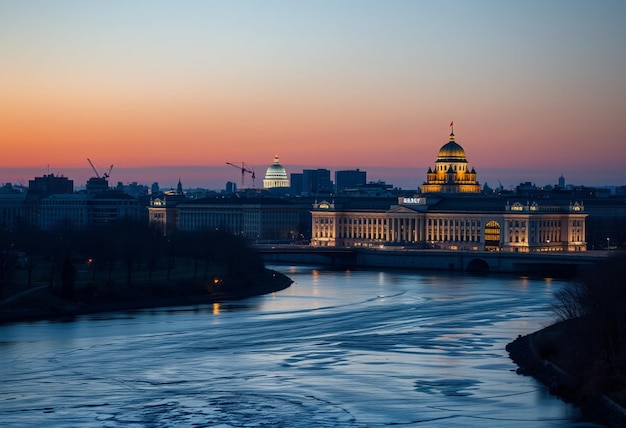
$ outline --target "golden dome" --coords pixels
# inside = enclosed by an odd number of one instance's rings
[[[439,152],[438,157],[438,161],[467,162],[464,150],[459,144],[454,141],[454,134],[450,134],[450,138],[449,142],[442,146]]]

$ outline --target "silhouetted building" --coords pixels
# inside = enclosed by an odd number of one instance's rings
[[[343,170],[335,171],[335,187],[337,192],[341,192],[348,189],[355,189],[358,187],[366,184],[366,171],[354,170]]]
[[[175,230],[186,231],[217,229],[228,231],[251,240],[293,240],[299,236],[298,226],[299,222],[300,209],[284,199],[259,196],[242,197],[237,194],[230,196],[221,196],[209,197],[195,200],[185,199],[168,200],[168,198],[154,200],[148,208],[150,221],[161,225],[165,233]]]
[[[56,176],[53,174],[49,174],[41,177],[36,177],[32,180],[29,180],[29,185],[28,190],[29,196],[36,195],[65,194],[69,194],[73,193],[73,180],[69,180],[68,178],[61,176]]]
[[[290,186],[291,194],[294,195],[301,195],[303,191],[303,174],[301,173],[291,173],[290,176]]]
[[[107,191],[98,193],[54,194],[40,199],[37,204],[33,207],[31,220],[32,224],[43,230],[50,230],[59,227],[70,227],[78,229],[90,226],[118,221],[124,219],[139,219],[141,211],[137,198],[131,196],[125,193],[116,191]]]
[[[14,229],[20,222],[28,223],[29,219],[28,216],[29,210],[28,212],[27,193],[25,192],[2,192],[0,195],[0,229]]]
[[[237,191],[237,187],[236,183],[232,182],[233,181],[228,181],[226,184],[225,188],[225,192],[230,194],[231,193],[236,193]]]
[[[136,182],[128,183],[130,184],[125,185],[121,182],[118,182],[115,189],[120,192],[139,198],[149,194],[149,188],[145,185],[141,185]]]
[[[100,193],[109,190],[109,183],[107,179],[103,177],[92,177],[87,180],[86,186],[86,192],[95,194],[96,193]]]
[[[303,189],[302,194],[306,195],[327,194],[332,192],[332,182],[330,179],[330,171],[327,169],[305,169],[303,172]]]

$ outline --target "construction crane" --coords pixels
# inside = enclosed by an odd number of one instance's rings
[[[113,168],[113,164],[112,164],[107,171],[103,174],[104,178],[108,178],[109,177],[111,172]]]
[[[227,162],[225,163],[240,170],[241,172],[241,189],[243,189],[244,185],[245,173],[250,173],[252,178],[252,187],[254,190],[255,186],[255,174],[254,170],[247,167],[244,162],[240,162],[240,165],[235,163]]]
[[[100,178],[100,176],[96,168],[92,162],[88,157],[87,159],[94,172],[96,176],[96,178]]]
[[[96,176],[96,178],[101,178],[97,170],[92,161],[88,158],[87,159],[94,172]],[[113,167],[113,165],[111,165],[107,171],[103,173],[103,177],[101,177],[105,179],[109,178],[111,172]]]

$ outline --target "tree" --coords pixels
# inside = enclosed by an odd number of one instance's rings
[[[578,328],[576,334],[580,335],[580,339],[584,346],[593,348],[595,343],[596,358],[600,359],[608,368],[611,372],[626,364],[626,312],[623,307],[626,302],[626,253],[619,253],[607,259],[583,273],[578,281],[567,286],[556,294],[556,302],[553,309],[562,320],[579,320],[578,325],[584,325],[584,328]]]

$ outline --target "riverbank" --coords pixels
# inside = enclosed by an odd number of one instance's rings
[[[192,280],[179,280],[177,285],[183,287],[176,292],[170,287],[168,294],[163,292],[163,283],[156,288],[159,292],[145,292],[149,288],[145,285],[133,285],[133,292],[121,297],[117,295],[96,295],[92,292],[88,296],[84,293],[76,299],[64,299],[53,293],[46,287],[38,287],[30,293],[23,293],[15,299],[10,297],[0,302],[0,323],[43,320],[48,319],[67,319],[77,316],[97,313],[127,311],[153,308],[200,305],[233,300],[238,300],[254,296],[272,293],[288,288],[293,282],[289,277],[277,271],[265,269],[255,283],[230,287],[226,284],[212,284],[204,285]]]
[[[594,378],[592,370],[574,370],[574,362],[580,360],[581,344],[576,344],[571,331],[580,320],[572,320],[558,323],[528,335],[519,337],[507,345],[506,349],[509,353],[510,357],[518,366],[517,374],[532,376],[547,387],[550,393],[557,396],[567,402],[571,402],[581,409],[583,415],[611,427],[626,427],[626,410],[614,398],[623,398],[620,391],[613,391],[612,397],[603,388],[603,384],[599,378]],[[597,364],[597,361],[586,362],[590,365]]]

